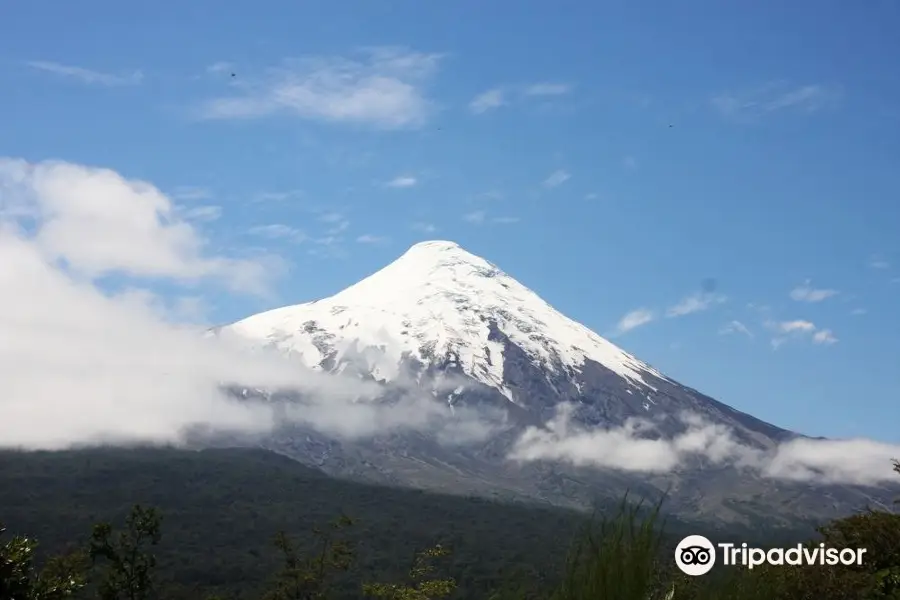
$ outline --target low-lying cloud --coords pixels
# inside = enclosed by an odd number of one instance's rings
[[[190,312],[201,305],[196,296],[158,295],[140,284],[163,282],[172,289],[206,279],[218,280],[236,292],[257,293],[266,282],[255,275],[266,271],[266,263],[234,259],[209,253],[196,226],[181,219],[168,198],[149,183],[128,180],[111,171],[58,162],[34,163],[0,158],[0,345],[0,415],[0,448],[57,449],[96,443],[181,443],[192,429],[262,435],[286,421],[308,425],[328,434],[353,438],[406,428],[434,430],[444,441],[468,440],[486,428],[463,410],[441,426],[448,407],[410,391],[387,403],[379,402],[384,390],[375,383],[317,372],[274,352],[248,349],[233,337],[207,335]],[[303,396],[303,403],[240,400],[225,389],[226,384],[248,389],[290,390]],[[128,286],[110,286],[109,276],[128,281]]]
[[[679,414],[683,427],[682,432],[669,438],[650,435],[658,432],[657,424],[648,419],[630,419],[621,426],[612,428],[588,428],[572,419],[576,410],[573,405],[560,405],[555,416],[542,427],[529,427],[517,441],[508,457],[517,462],[546,461],[566,462],[578,466],[587,466],[645,473],[668,473],[685,467],[699,460],[706,464],[751,470],[763,477],[820,483],[872,485],[896,482],[897,476],[892,467],[892,459],[900,456],[900,446],[863,439],[831,440],[800,438],[766,448],[754,447],[739,441],[732,429],[722,424],[711,422],[695,414]]]

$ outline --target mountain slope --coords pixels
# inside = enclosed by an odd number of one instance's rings
[[[502,343],[492,333],[492,323],[543,368],[553,371],[577,372],[587,360],[595,361],[636,385],[649,388],[645,376],[662,377],[658,372],[552,308],[530,290],[490,263],[463,250],[453,242],[433,241],[416,244],[403,256],[380,271],[328,299],[269,311],[234,323],[232,330],[249,338],[271,341],[278,347],[298,354],[310,367],[320,368],[325,360],[337,365],[352,348],[381,348],[381,352],[364,355],[372,359],[369,366],[374,378],[390,380],[396,377],[401,360],[411,357],[424,362],[437,356],[454,357],[463,373],[499,391],[515,403],[515,394],[505,386]]]
[[[673,380],[558,311],[494,265],[448,241],[418,243],[390,265],[330,298],[260,313],[222,329],[256,347],[273,347],[296,357],[313,369],[374,379],[388,386],[399,381],[421,385],[448,406],[448,415],[459,404],[487,405],[507,411],[514,426],[481,445],[449,449],[421,434],[395,435],[377,440],[341,443],[310,431],[281,433],[268,446],[336,474],[466,493],[509,495],[579,506],[597,495],[615,495],[627,488],[651,492],[673,487],[678,509],[687,514],[706,514],[729,520],[742,520],[749,513],[816,514],[827,516],[860,504],[866,496],[857,490],[766,480],[715,465],[700,456],[662,476],[650,468],[616,469],[601,460],[599,470],[544,460],[515,464],[506,459],[527,426],[545,425],[564,406],[576,406],[571,418],[583,428],[626,426],[636,418],[653,420],[656,435],[668,438],[686,432],[686,414],[731,432],[734,442],[763,453],[798,435],[735,410]],[[624,456],[618,462],[639,462],[640,457]]]

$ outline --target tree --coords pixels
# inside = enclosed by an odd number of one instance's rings
[[[409,572],[410,583],[405,585],[376,583],[363,585],[363,593],[367,596],[389,600],[434,600],[447,597],[456,589],[456,581],[452,578],[438,579],[427,578],[434,572],[433,560],[445,556],[450,553],[439,544],[418,553],[414,559]]]
[[[313,534],[317,541],[318,550],[314,556],[304,556],[299,552],[290,538],[283,531],[276,534],[275,545],[283,554],[284,564],[273,589],[265,596],[265,600],[319,600],[326,597],[328,583],[332,574],[348,570],[352,563],[355,553],[346,541],[337,539],[339,532],[353,524],[353,520],[346,516],[341,516],[323,530],[317,527],[313,529]]]
[[[94,565],[103,559],[107,567],[102,571],[98,592],[101,600],[144,600],[151,597],[153,582],[153,572],[156,566],[156,558],[146,547],[157,545],[161,538],[161,519],[156,509],[135,505],[126,520],[126,528],[116,536],[110,523],[100,523],[94,526],[89,545],[89,556]]]
[[[40,572],[34,567],[34,554],[37,547],[37,542],[26,537],[16,536],[0,547],[0,598],[7,600],[60,600],[71,597],[85,586],[85,563],[83,554],[74,553],[50,559]],[[6,532],[5,528],[0,523],[0,537]]]

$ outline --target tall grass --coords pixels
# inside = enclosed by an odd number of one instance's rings
[[[551,600],[665,600],[672,597],[672,587],[666,584],[664,574],[669,570],[660,563],[660,549],[663,539],[663,524],[660,519],[661,500],[653,506],[648,516],[641,515],[645,503],[630,504],[626,494],[614,518],[592,519],[580,537],[576,540],[568,557],[562,581],[553,595]]]

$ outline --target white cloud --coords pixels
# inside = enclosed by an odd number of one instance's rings
[[[417,179],[412,176],[398,176],[393,179],[386,184],[388,187],[397,188],[405,188],[414,187],[417,183]]]
[[[478,210],[465,214],[463,217],[464,220],[474,224],[481,224],[485,222],[486,216],[486,211],[482,210]]]
[[[384,236],[380,236],[369,234],[365,234],[360,236],[356,239],[357,243],[366,244],[382,244],[388,242],[389,238]]]
[[[171,193],[172,198],[179,200],[184,200],[188,201],[208,199],[212,198],[213,194],[208,188],[197,186],[177,186]]]
[[[778,348],[790,339],[807,339],[817,344],[833,344],[838,341],[831,330],[827,329],[819,329],[813,322],[802,320],[782,321],[778,322],[769,320],[765,322],[765,326],[777,335],[770,341],[774,349]]]
[[[815,331],[816,328],[813,322],[802,320],[795,320],[791,321],[787,321],[776,323],[776,328],[783,333],[794,333],[798,332],[807,333]]]
[[[525,95],[530,96],[555,96],[568,94],[571,90],[572,86],[568,84],[556,83],[546,83],[538,83],[527,86],[524,91]]]
[[[420,222],[416,222],[411,225],[411,229],[423,233],[433,233],[437,231],[437,227],[430,223]]]
[[[868,263],[869,268],[877,270],[885,270],[890,269],[891,265],[887,259],[881,255],[876,254],[870,257]]]
[[[808,279],[804,284],[796,287],[790,293],[790,298],[796,301],[808,302],[813,303],[822,301],[838,294],[838,290],[828,289],[816,289],[811,286],[811,283]]]
[[[261,225],[251,227],[248,232],[252,235],[274,240],[279,239],[288,240],[297,243],[305,241],[309,238],[302,230],[284,224],[276,223],[271,224]]]
[[[867,314],[867,310],[864,308],[856,308],[851,311],[851,315],[855,316],[859,316]]]
[[[254,203],[275,202],[280,202],[303,196],[304,192],[301,190],[289,190],[287,191],[268,191],[256,193],[250,201]]]
[[[206,68],[206,72],[210,74],[232,73],[233,67],[232,63],[225,61],[220,61],[210,65]]]
[[[494,223],[499,224],[514,224],[519,222],[521,220],[517,217],[511,216],[501,216],[497,217],[494,217],[490,220]]]
[[[733,320],[719,328],[719,335],[728,335],[738,333],[745,335],[752,338],[753,334],[746,325],[741,322],[736,320]]]
[[[656,319],[655,313],[649,309],[641,308],[629,312],[621,318],[617,324],[616,329],[616,334],[622,334],[647,324]]]
[[[557,187],[565,182],[571,178],[571,174],[566,171],[561,169],[554,172],[544,180],[543,185],[548,188],[552,188]]]
[[[287,61],[280,67],[268,70],[262,78],[243,77],[234,85],[244,92],[239,95],[214,99],[206,103],[200,111],[202,117],[212,119],[258,118],[281,114],[322,121],[368,125],[383,129],[395,129],[421,126],[434,110],[433,103],[425,96],[425,86],[437,70],[440,55],[424,54],[398,48],[374,48],[367,51],[361,60],[338,57],[309,57]]]
[[[180,219],[171,200],[149,183],[126,179],[113,171],[57,161],[30,163],[20,159],[0,158],[0,207],[15,206],[20,215],[25,213],[35,222],[33,242],[49,260],[62,261],[69,270],[93,280],[112,273],[146,277],[168,277],[185,281],[194,281],[211,278],[223,281],[235,290],[264,292],[275,259],[270,257],[270,263],[205,255],[205,239],[189,222]]]
[[[164,285],[167,291],[176,290],[186,274],[230,275],[220,265],[232,265],[229,259],[195,253],[197,246],[183,243],[193,229],[175,219],[167,199],[151,184],[126,180],[111,171],[61,163],[28,164],[22,160],[0,160],[0,203],[19,203],[32,209],[19,219],[4,214],[0,226],[0,370],[4,390],[0,398],[0,448],[59,449],[94,443],[181,443],[192,428],[262,435],[285,419],[328,434],[353,438],[404,428],[436,432],[445,443],[490,432],[490,425],[467,418],[461,428],[447,421],[447,408],[430,399],[407,393],[396,406],[370,402],[381,395],[381,386],[352,377],[330,376],[308,370],[295,360],[262,350],[251,351],[232,337],[207,336],[197,323],[205,309],[202,296],[177,292],[163,297],[132,281]],[[222,391],[222,384],[233,384],[247,389],[294,390],[304,394],[305,401],[284,406],[237,399]],[[85,264],[97,271],[113,271],[127,278],[128,286],[113,292],[80,272]],[[122,247],[118,240],[124,230],[134,247]],[[102,250],[91,247],[94,239],[101,240]],[[179,226],[175,239],[166,229]],[[91,236],[80,235],[80,227],[87,227]]]
[[[126,74],[113,74],[100,72],[76,66],[66,65],[54,62],[44,61],[30,61],[26,63],[29,67],[62,76],[78,80],[83,83],[100,85],[110,87],[136,85],[143,81],[143,75],[141,71],[136,71]]]
[[[838,341],[831,330],[824,329],[814,333],[813,338],[813,342],[817,344],[832,344]]]
[[[873,485],[896,481],[891,460],[900,454],[900,447],[864,439],[840,440],[798,439],[765,449],[750,447],[739,442],[731,429],[723,425],[711,423],[698,415],[686,413],[678,415],[684,427],[681,433],[668,438],[659,436],[656,424],[646,419],[629,419],[623,426],[611,428],[587,428],[573,421],[576,406],[564,404],[559,407],[556,415],[542,427],[530,427],[517,440],[509,456],[511,460],[522,462],[543,461],[562,461],[577,465],[647,473],[668,473],[701,459],[711,464],[752,470],[767,478],[832,484],[836,483],[866,485]]]
[[[687,296],[675,305],[666,310],[666,316],[670,318],[683,316],[707,310],[713,306],[727,301],[725,297],[720,295],[709,293],[698,293]]]
[[[475,114],[482,114],[490,110],[498,108],[507,104],[502,90],[498,88],[494,88],[478,95],[469,103],[469,110]]]
[[[712,106],[724,115],[734,117],[754,117],[781,111],[792,110],[797,112],[812,113],[835,106],[840,98],[838,92],[821,85],[812,85],[792,86],[784,82],[771,82],[762,86],[741,92],[719,94],[712,99]]]
[[[215,205],[203,205],[190,208],[183,209],[181,213],[184,218],[188,220],[192,220],[208,222],[218,220],[222,214],[222,207]]]
[[[570,93],[573,87],[569,84],[545,82],[519,86],[512,86],[507,88],[497,87],[487,90],[476,96],[469,104],[469,110],[474,114],[479,115],[506,106],[510,104],[510,96],[521,98],[558,96]]]

